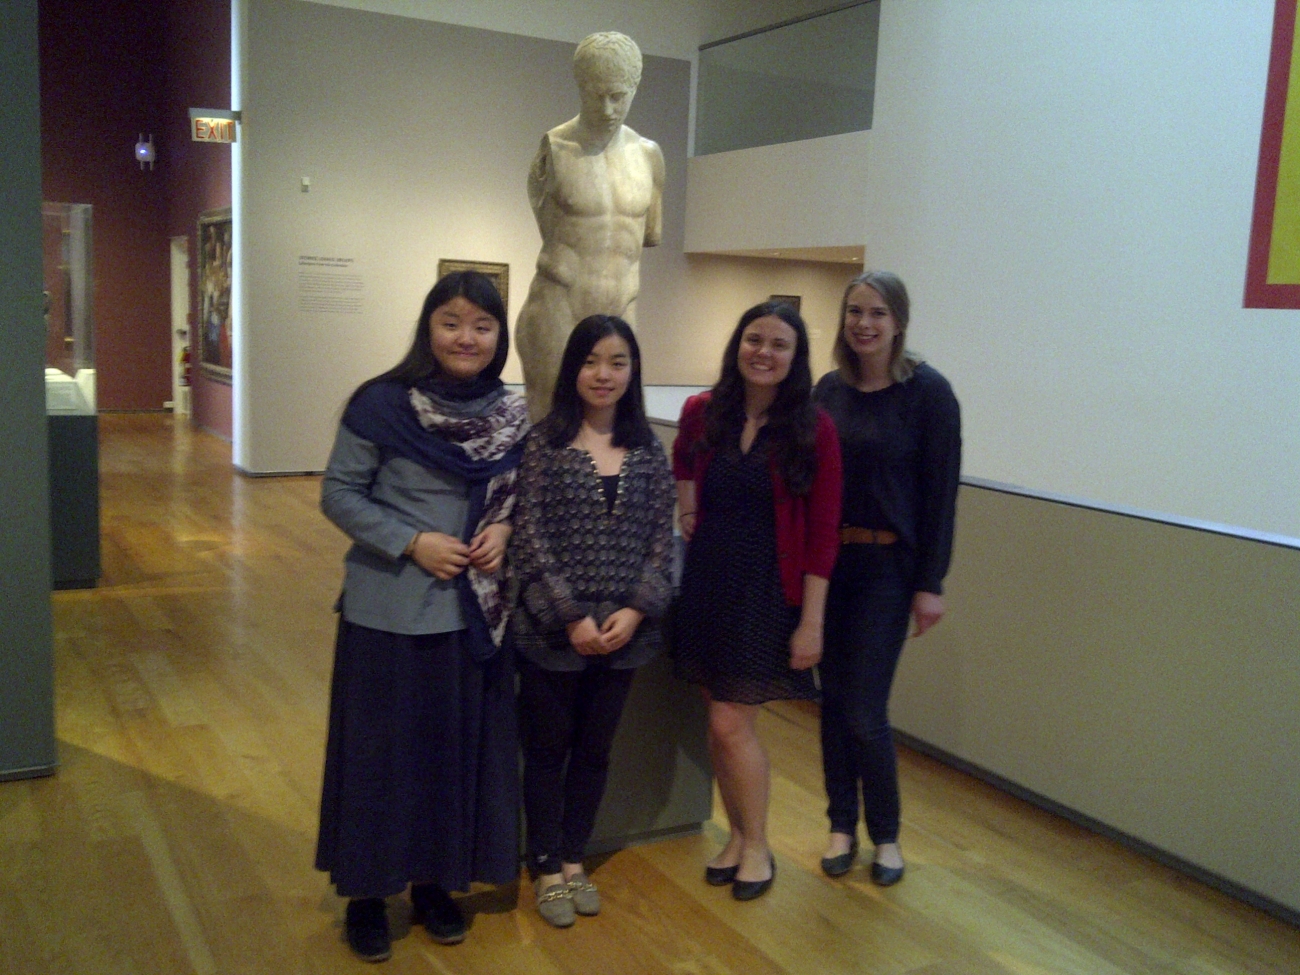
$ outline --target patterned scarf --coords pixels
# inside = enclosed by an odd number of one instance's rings
[[[493,462],[505,456],[522,441],[530,426],[526,402],[519,394],[505,392],[497,398],[496,408],[482,415],[461,415],[460,405],[411,386],[408,396],[417,418],[423,428],[460,447],[471,460]],[[483,614],[493,644],[499,647],[506,627],[508,611],[503,591],[503,570],[488,576],[472,565],[463,573]],[[490,525],[510,518],[515,502],[516,465],[488,478],[479,518],[468,521],[473,527],[466,542]]]
[[[347,406],[342,421],[353,433],[379,446],[385,456],[400,456],[426,467],[458,476],[467,482],[469,507],[463,542],[470,540],[490,523],[507,519],[513,510],[516,472],[529,426],[526,404],[522,396],[506,391],[498,379],[459,385],[427,380],[411,387],[392,381],[380,381],[365,387]],[[468,625],[470,653],[479,661],[489,659],[499,649],[507,622],[506,575],[503,570],[488,576],[471,566],[456,577],[462,611]]]

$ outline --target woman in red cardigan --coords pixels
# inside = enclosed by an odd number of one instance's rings
[[[682,533],[689,543],[676,613],[674,644],[677,676],[702,686],[708,704],[710,754],[731,829],[728,844],[706,865],[706,882],[718,886],[729,885],[736,900],[751,900],[767,892],[775,876],[775,862],[765,837],[770,765],[755,728],[759,705],[775,699],[811,699],[817,696],[812,669],[821,658],[823,618],[829,579],[837,553],[842,483],[839,444],[831,418],[812,403],[807,328],[788,304],[763,303],[744,313],[726,348],[717,385],[685,403],[673,452]]]

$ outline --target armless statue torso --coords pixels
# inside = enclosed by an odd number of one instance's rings
[[[628,309],[638,295],[641,249],[660,243],[664,163],[660,147],[623,125],[602,149],[585,148],[578,139],[578,118],[552,129],[543,138],[529,173],[527,192],[543,238],[536,273],[516,324],[516,339],[522,361],[530,411],[535,421],[547,413],[563,350],[572,326],[590,314],[609,314],[632,320]]]

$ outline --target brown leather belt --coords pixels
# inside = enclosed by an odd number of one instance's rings
[[[851,526],[843,526],[840,530],[840,540],[842,544],[864,544],[891,545],[899,541],[896,533],[887,530],[863,528]]]

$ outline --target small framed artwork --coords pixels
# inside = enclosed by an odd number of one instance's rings
[[[446,259],[441,259],[438,263],[437,275],[439,279],[449,273],[460,271],[475,271],[483,274],[492,280],[498,291],[508,316],[509,290],[509,264],[501,263]]]
[[[231,209],[227,207],[201,213],[198,224],[198,295],[197,360],[204,375],[221,382],[231,384],[233,358],[231,310],[232,231]]]
[[[769,301],[788,305],[798,312],[801,310],[801,296],[797,295],[790,295],[774,294],[769,296]]]

